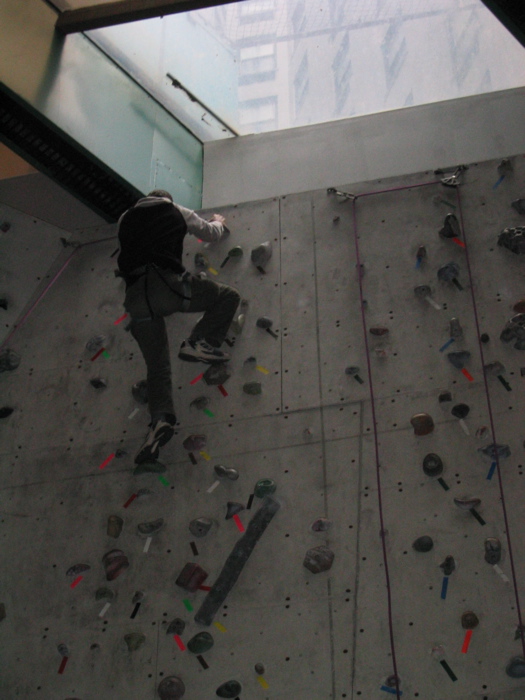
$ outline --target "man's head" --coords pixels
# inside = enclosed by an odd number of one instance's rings
[[[147,196],[150,197],[157,197],[166,198],[173,202],[173,198],[171,194],[168,192],[164,190],[160,189],[155,189],[150,192]]]

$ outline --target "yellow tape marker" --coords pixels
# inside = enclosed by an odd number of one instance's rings
[[[226,632],[227,631],[225,627],[220,623],[219,622],[215,622],[214,625],[218,630],[222,632]]]
[[[259,371],[264,374],[269,374],[269,370],[257,364],[256,369]]]
[[[211,459],[210,455],[206,452],[205,451],[201,451],[200,454],[202,457],[208,461]]]
[[[209,266],[208,271],[212,273],[212,274],[217,276],[219,273],[214,268],[210,267]]]
[[[262,687],[265,689],[268,689],[269,687],[268,683],[267,682],[262,676],[258,676],[257,679]]]

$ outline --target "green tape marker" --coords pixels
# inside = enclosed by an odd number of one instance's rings
[[[214,415],[210,410],[206,409],[204,409],[204,413],[210,417],[214,417]]]
[[[169,486],[169,482],[161,475],[159,475],[159,481],[166,486]]]
[[[191,612],[192,610],[193,612],[193,607],[188,599],[183,599],[183,602],[187,610]]]
[[[102,353],[104,357],[108,358],[110,357],[109,353],[105,350],[104,349],[103,353]]]

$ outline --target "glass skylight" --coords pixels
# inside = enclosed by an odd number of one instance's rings
[[[516,87],[525,85],[524,49],[479,0],[248,0],[208,9],[90,31],[87,35],[105,51],[203,141],[301,126]]]

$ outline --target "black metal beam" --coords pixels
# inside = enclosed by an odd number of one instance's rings
[[[516,0],[482,0],[485,5],[520,43],[525,47],[525,7],[522,2],[516,2]]]
[[[56,30],[62,34],[68,34],[87,31],[94,29],[146,19],[228,4],[240,0],[120,0],[102,4],[84,7],[76,9],[63,11],[59,16],[55,25]]]

